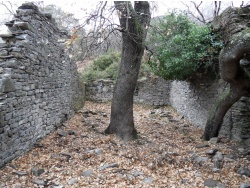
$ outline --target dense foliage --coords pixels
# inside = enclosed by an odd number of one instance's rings
[[[210,27],[205,25],[199,25],[193,22],[187,17],[185,13],[172,12],[157,22],[155,22],[149,35],[149,45],[153,50],[154,54],[153,58],[150,62],[150,65],[155,74],[160,76],[168,80],[184,80],[189,79],[193,77],[198,73],[205,72],[213,66],[217,61],[218,54],[222,46],[222,42],[218,40],[216,35],[212,33]]]
[[[109,52],[99,56],[99,57],[93,60],[93,62],[86,68],[81,73],[83,81],[87,83],[92,81],[94,80],[103,79],[107,79],[116,80],[116,79],[118,75],[119,64],[121,60],[121,54],[116,52]],[[148,76],[150,73],[150,68],[146,62],[142,60],[141,68],[139,74],[140,78]]]
[[[114,80],[117,78],[118,72],[119,64],[121,57],[121,56],[119,53],[111,52],[105,54],[104,54],[97,58],[93,60],[93,62],[90,66],[83,70],[82,74],[81,74],[84,81],[87,82],[99,79],[110,79]]]

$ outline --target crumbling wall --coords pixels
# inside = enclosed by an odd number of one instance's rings
[[[83,104],[81,100],[81,95],[79,88],[79,84],[76,65],[70,61],[64,43],[67,38],[66,34],[58,29],[51,15],[42,13],[31,3],[26,3],[19,7],[16,14],[12,20],[6,23],[8,29],[0,35],[0,132],[0,166],[30,149],[38,139],[45,136],[59,126],[66,120],[73,115],[75,110]]]

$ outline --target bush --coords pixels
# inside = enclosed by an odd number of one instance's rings
[[[94,60],[93,65],[94,65],[94,69],[98,70],[103,71],[108,67],[115,62],[119,61],[120,58],[118,53],[111,53],[109,54],[105,54]]]
[[[121,55],[118,53],[108,53],[110,54],[105,54],[95,59],[91,65],[89,67],[85,68],[81,74],[83,81],[88,83],[89,82],[100,79],[108,79],[115,80],[117,79],[119,67],[121,59]],[[140,77],[144,77],[148,75],[149,75],[151,70],[149,66],[146,62],[142,62],[140,71],[139,76]]]
[[[82,75],[82,79],[86,82],[88,82],[99,79],[110,79],[115,80],[117,77],[120,59],[120,54],[116,53],[108,53],[110,54],[105,54],[100,56],[99,58],[95,59],[91,65],[85,69],[83,71],[81,74]]]
[[[204,26],[198,25],[188,19],[185,13],[180,13],[174,12],[164,17],[162,21],[158,23],[157,31],[153,30],[154,35],[152,35],[150,39],[150,43],[151,47],[155,47],[154,60],[150,62],[150,66],[155,74],[160,76],[167,80],[184,80],[189,79],[195,75],[198,72],[202,70],[208,70],[216,60],[216,58],[222,46],[222,42],[219,40],[215,40],[215,35],[212,35],[209,26]]]

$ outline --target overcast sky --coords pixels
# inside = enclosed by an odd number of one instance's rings
[[[83,13],[83,9],[87,9],[90,10],[93,4],[98,1],[92,0],[93,1],[75,0],[40,0],[43,1],[45,5],[54,4],[60,7],[65,11],[75,13],[77,17],[81,15]],[[184,9],[185,7],[181,2],[189,3],[189,1],[167,0],[169,1],[155,1],[158,5],[158,11],[153,13],[153,14],[158,15],[158,14],[162,15],[167,12],[167,10],[171,9],[176,8]],[[27,2],[27,0],[11,0],[9,1],[18,6],[20,6],[23,2]],[[6,8],[2,5],[0,5],[0,14],[2,17],[5,13],[6,15]],[[236,0],[238,1],[233,1],[234,2],[235,7],[236,6],[240,5],[242,1]],[[211,2],[213,2],[207,0],[202,2],[206,3]],[[228,4],[232,1],[222,1],[223,3],[227,2]],[[8,1],[2,1],[5,2],[7,4]],[[198,1],[196,2],[201,2],[199,1]]]
[[[78,0],[41,0],[44,4],[45,6],[50,4],[54,4],[60,7],[66,12],[72,13],[74,14],[76,18],[80,19],[94,8],[93,4],[94,4],[98,1],[94,0],[90,1]],[[157,11],[152,12],[152,17],[156,16],[163,15],[168,12],[168,10],[176,8],[182,9],[186,9],[182,2],[189,3],[191,2],[189,1],[167,0],[169,1],[155,1],[158,6]],[[5,21],[10,19],[12,18],[8,17],[7,18],[8,12],[6,9],[3,5],[0,5],[0,24],[5,17]],[[15,9],[23,3],[28,1],[26,0],[10,0],[11,3],[14,4],[13,9],[17,10]],[[240,5],[242,1],[232,1],[234,2],[234,6],[238,6]],[[203,5],[207,4],[207,6],[211,5],[211,1],[204,1]],[[223,3],[229,5],[231,1],[222,1]],[[2,1],[6,4],[8,4],[8,1]],[[209,8],[205,6],[204,5],[204,9]],[[114,1],[109,1],[109,4],[113,2]],[[196,1],[199,2],[201,1]]]

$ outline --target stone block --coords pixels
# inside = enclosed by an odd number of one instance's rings
[[[11,92],[15,90],[14,81],[11,79],[7,77],[3,77],[5,78],[0,79],[0,93],[4,93]]]

